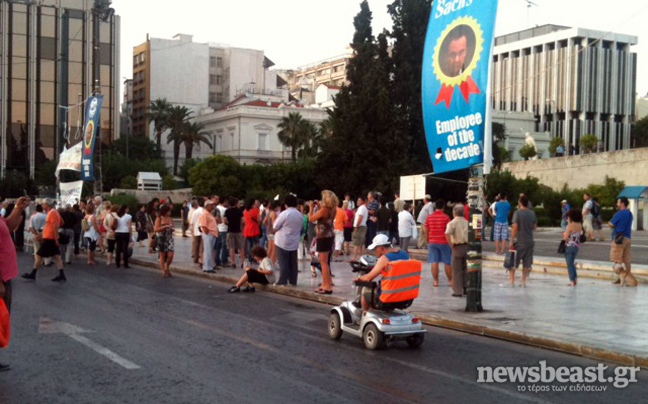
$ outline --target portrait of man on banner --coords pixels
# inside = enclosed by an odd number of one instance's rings
[[[462,74],[471,63],[475,55],[476,36],[474,31],[470,26],[462,24],[452,29],[443,39],[440,50],[440,64],[441,70],[446,77],[456,77]]]

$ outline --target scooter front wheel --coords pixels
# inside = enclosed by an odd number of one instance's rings
[[[376,325],[371,323],[366,326],[363,333],[363,341],[366,348],[370,350],[375,350],[381,348],[383,345],[384,339],[384,335],[376,326]]]
[[[328,326],[328,332],[331,339],[338,340],[342,337],[341,318],[337,312],[333,312],[329,317]]]

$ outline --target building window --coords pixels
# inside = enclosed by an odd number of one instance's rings
[[[217,79],[216,75],[212,75],[214,74],[210,75],[210,85],[216,85],[217,81]]]
[[[267,133],[258,133],[258,150],[263,151],[264,151],[268,150],[267,139]]]
[[[218,135],[216,138],[215,147],[215,151],[218,152],[222,152],[222,135]]]
[[[216,76],[216,85],[222,85],[222,77],[223,76],[220,75]]]
[[[221,68],[222,68],[223,62],[223,58],[221,57],[217,57],[216,63],[216,67]]]
[[[209,104],[216,103],[216,93],[212,92],[210,92],[209,95]]]
[[[222,103],[223,101],[223,93],[217,93],[216,96],[216,102],[218,103]]]
[[[231,144],[230,149],[232,151],[234,151],[234,144],[235,146],[234,139],[234,134],[232,131],[230,134],[230,146]]]
[[[210,57],[210,67],[216,67],[217,59],[216,57]]]

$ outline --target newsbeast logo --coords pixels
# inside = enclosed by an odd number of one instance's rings
[[[547,361],[540,361],[539,366],[525,367],[478,367],[478,383],[518,383],[518,391],[535,393],[552,391],[561,392],[605,392],[611,383],[616,388],[621,389],[625,388],[631,383],[637,382],[637,374],[641,368],[637,367],[616,367],[613,372],[606,372],[609,367],[599,363],[596,367],[592,366],[588,367],[557,367],[547,366]],[[562,386],[554,383],[570,384]],[[545,385],[553,382],[553,385]]]

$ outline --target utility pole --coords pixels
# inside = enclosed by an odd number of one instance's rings
[[[467,263],[468,279],[466,312],[482,312],[482,253],[483,228],[484,190],[484,174],[483,165],[470,167],[470,176],[467,194],[467,199],[469,207],[469,249]]]
[[[61,36],[59,73],[58,94],[58,135],[56,145],[56,158],[59,159],[60,155],[64,148],[66,141],[66,133],[69,125],[67,121],[68,117],[68,89],[69,73],[68,69],[69,61],[69,15],[67,9],[61,14]]]
[[[101,51],[100,28],[101,22],[108,22],[114,13],[114,9],[110,8],[112,0],[95,0],[92,11],[93,21],[93,95],[101,94],[101,64],[100,49]],[[98,120],[96,129],[98,136],[99,143],[98,152],[98,181],[95,182],[95,194],[100,195],[103,190],[102,150],[102,142],[100,122]]]

